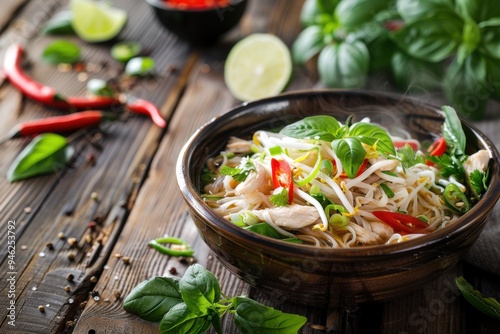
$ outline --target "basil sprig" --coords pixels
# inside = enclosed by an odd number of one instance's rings
[[[346,125],[342,125],[332,116],[321,115],[308,117],[291,124],[283,128],[280,132],[281,134],[295,138],[304,139],[316,139],[331,142],[332,148],[339,159],[346,174],[350,178],[354,178],[363,162],[366,157],[366,153],[363,144],[375,147],[378,152],[384,155],[395,155],[395,149],[392,140],[386,131],[377,125],[369,123],[355,123],[350,126]]]
[[[182,333],[187,334],[198,334],[205,333],[212,325],[217,333],[223,333],[221,322],[222,317],[227,313],[234,314],[235,325],[242,334],[261,333],[296,333],[307,321],[306,317],[285,313],[263,305],[245,296],[240,296],[221,299],[220,285],[215,276],[197,263],[189,267],[182,278],[170,277],[156,277],[143,282],[133,289],[131,293],[124,300],[124,309],[148,321],[161,321],[159,328],[162,334]]]
[[[368,73],[383,70],[392,72],[396,85],[403,90],[442,89],[450,101],[459,111],[470,118],[482,118],[487,103],[490,98],[500,99],[500,5],[494,0],[306,0],[301,13],[301,21],[304,27],[292,46],[292,54],[296,63],[303,64],[317,56],[318,74],[324,85],[335,88],[364,87]]]

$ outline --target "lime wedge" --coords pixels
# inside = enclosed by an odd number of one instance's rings
[[[121,9],[115,8],[106,3],[101,1],[85,0],[71,0],[71,12],[73,16],[72,24],[76,34],[83,40],[89,42],[102,42],[110,40],[119,34],[125,25],[127,20],[127,12]]]
[[[244,101],[250,101],[278,94],[284,90],[290,79],[292,74],[292,62],[289,50],[285,44],[276,36],[269,34],[253,34],[248,36],[236,43],[229,53],[225,63],[224,74],[224,78],[227,86],[232,94],[238,99]]]

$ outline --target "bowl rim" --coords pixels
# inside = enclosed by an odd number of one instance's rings
[[[218,6],[216,5],[212,7],[204,8],[190,8],[188,7],[184,8],[171,5],[168,4],[168,0],[144,0],[151,6],[161,10],[176,12],[182,12],[186,13],[193,12],[199,13],[200,12],[208,12],[217,11],[226,8],[235,6],[248,1],[248,0],[228,0],[228,6]]]
[[[490,183],[487,191],[476,205],[464,215],[458,218],[455,222],[426,235],[400,243],[365,246],[349,248],[320,248],[316,246],[290,243],[253,233],[235,225],[221,216],[208,206],[204,204],[200,194],[189,178],[189,170],[185,167],[187,163],[196,138],[205,133],[215,124],[222,123],[249,108],[282,100],[297,99],[314,96],[344,94],[363,95],[369,98],[382,97],[397,101],[404,101],[439,113],[440,107],[433,104],[421,101],[414,97],[404,96],[400,94],[358,89],[305,89],[291,91],[278,95],[236,105],[226,112],[214,117],[198,128],[190,137],[181,150],[176,165],[176,177],[183,196],[188,206],[212,225],[240,238],[246,239],[251,243],[258,243],[261,249],[277,253],[301,253],[305,255],[317,255],[321,253],[321,257],[338,258],[350,260],[360,257],[375,257],[383,255],[413,252],[429,247],[459,233],[480,221],[487,218],[500,197],[500,181],[498,173],[490,173]],[[484,134],[468,121],[459,116],[462,123],[470,129],[479,141],[488,151],[490,155],[490,167],[492,159],[496,169],[500,167],[500,156],[494,144]]]

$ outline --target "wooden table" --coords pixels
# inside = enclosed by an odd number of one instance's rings
[[[157,61],[158,76],[140,81],[132,88],[132,94],[156,102],[170,123],[165,131],[154,126],[147,118],[138,116],[104,128],[103,132],[87,131],[86,139],[77,141],[78,157],[69,168],[54,174],[10,184],[5,177],[9,165],[29,140],[17,139],[0,146],[0,218],[2,229],[0,236],[0,320],[0,333],[158,333],[157,324],[145,322],[122,309],[123,298],[141,281],[156,275],[183,274],[188,265],[178,259],[163,255],[146,246],[149,240],[166,234],[187,240],[195,250],[197,261],[215,274],[227,296],[246,294],[266,305],[306,316],[308,320],[301,333],[332,333],[341,328],[334,311],[279,303],[235,277],[222,266],[199,237],[180,194],[175,177],[176,158],[183,144],[200,125],[238,104],[226,88],[222,77],[224,61],[231,46],[242,37],[255,32],[269,32],[277,35],[290,46],[301,29],[299,18],[302,1],[274,0],[253,0],[239,26],[210,48],[195,48],[166,31],[156,21],[145,1],[123,0],[115,3],[129,12],[129,21],[119,39],[140,41],[147,53]],[[342,315],[353,333],[493,333],[500,323],[471,308],[457,292],[453,279],[464,274],[487,295],[500,292],[499,279],[462,263],[423,288],[395,300],[359,306]],[[55,37],[39,36],[39,29],[52,15],[67,6],[67,0],[2,0],[0,19],[0,59],[6,46],[14,42],[26,44],[30,75],[69,95],[84,95],[88,78],[112,78],[123,69],[109,57],[110,43],[95,45],[84,43],[73,37],[68,38],[82,45],[84,62],[96,65],[93,72],[62,71],[40,61],[40,52]],[[23,98],[17,90],[4,81],[0,91],[0,133],[4,134],[17,122],[61,113]],[[314,70],[297,67],[289,90],[314,87],[318,81]],[[499,116],[475,124],[500,146]],[[8,269],[7,224],[15,221],[15,268]],[[224,321],[224,333],[237,333],[229,315]],[[384,78],[374,83],[376,90],[392,90]],[[438,96],[427,94],[422,99],[440,101]],[[77,246],[71,247],[68,243],[69,238],[76,238]],[[96,228],[89,228],[89,222],[96,222]],[[15,301],[15,312],[8,310]],[[69,273],[75,278],[68,282]],[[98,139],[98,146],[90,143]],[[12,276],[16,284],[9,284]]]

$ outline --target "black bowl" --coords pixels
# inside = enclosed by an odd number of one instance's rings
[[[207,45],[212,43],[223,34],[237,25],[244,13],[247,5],[248,0],[229,0],[227,6],[223,7],[215,7],[204,9],[197,9],[181,8],[171,5],[166,1],[158,0],[145,0],[153,8],[157,18],[162,24],[166,28],[180,37],[194,44]]]
[[[500,196],[500,156],[493,143],[471,124],[461,120],[467,139],[467,150],[469,154],[480,149],[486,149],[492,158],[489,188],[480,201],[468,212],[449,225],[424,236],[396,244],[360,247],[347,249],[333,249],[287,243],[246,231],[225,219],[210,208],[200,196],[202,171],[207,158],[217,155],[225,145],[230,136],[246,136],[259,129],[278,129],[299,119],[313,115],[331,115],[342,121],[352,114],[358,119],[368,116],[374,122],[384,125],[392,133],[402,128],[408,130],[413,137],[422,140],[431,140],[440,134],[444,118],[440,108],[402,96],[360,91],[306,91],[287,94],[244,104],[211,121],[199,129],[184,146],[177,164],[177,180],[192,217],[203,239],[227,268],[247,282],[271,294],[276,298],[316,306],[337,305],[346,300],[355,303],[390,299],[422,286],[456,264],[479,236]]]

